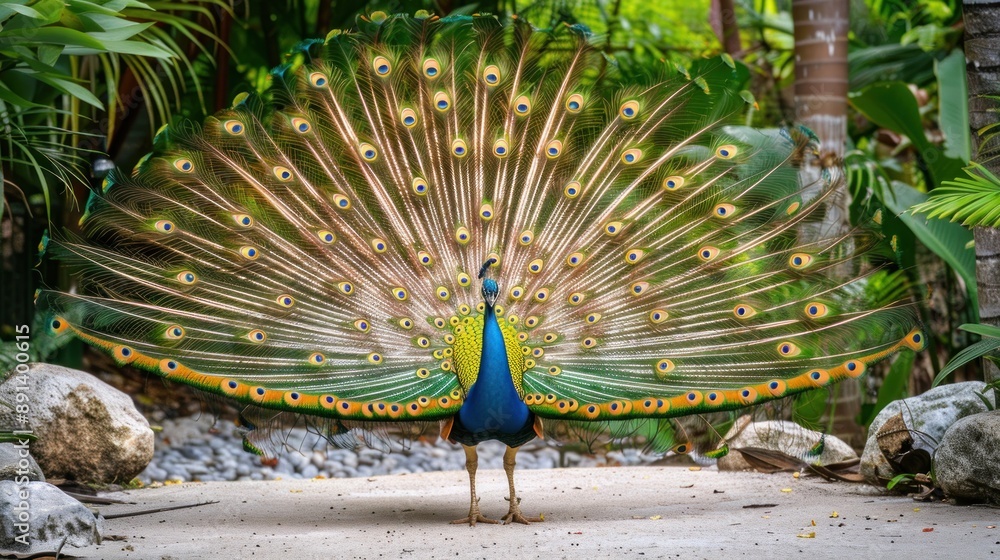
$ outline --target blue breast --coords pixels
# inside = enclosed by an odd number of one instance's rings
[[[493,308],[487,306],[484,319],[483,348],[477,380],[470,390],[459,412],[460,421],[471,433],[491,432],[501,434],[515,434],[524,428],[529,416],[529,410],[517,393],[512,380],[504,342]]]

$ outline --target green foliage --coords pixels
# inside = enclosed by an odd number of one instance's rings
[[[967,227],[1000,227],[1000,179],[980,164],[974,163],[964,170],[967,177],[958,177],[951,181],[944,181],[941,186],[934,190],[927,201],[912,207],[911,211],[915,213],[926,213],[929,218],[943,218],[954,222],[958,222]]]
[[[955,370],[976,359],[983,357],[995,362],[1000,362],[996,357],[990,356],[990,354],[1000,349],[1000,328],[988,325],[978,324],[964,324],[959,329],[984,337],[978,342],[973,344],[956,354],[952,359],[938,374],[934,379],[933,386],[936,386]]]
[[[86,160],[112,139],[123,100],[119,86],[126,72],[134,77],[148,110],[162,123],[169,119],[172,105],[188,77],[199,88],[187,50],[191,47],[209,54],[201,36],[219,40],[195,19],[186,19],[185,13],[213,18],[209,7],[228,7],[224,0],[201,0],[194,2],[139,2],[135,0],[40,0],[33,2],[0,2],[0,141],[5,184],[25,198],[40,193],[49,205],[54,186],[86,181]],[[188,40],[183,46],[177,38]]]

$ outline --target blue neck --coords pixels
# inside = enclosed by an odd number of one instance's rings
[[[529,417],[529,410],[517,393],[512,380],[504,340],[493,307],[487,306],[485,310],[482,353],[477,381],[473,384],[459,412],[462,424],[472,433],[497,432],[504,434],[513,434],[522,429]]]

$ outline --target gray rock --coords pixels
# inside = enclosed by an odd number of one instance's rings
[[[809,463],[827,465],[857,459],[857,454],[848,444],[836,437],[807,429],[792,422],[780,420],[774,421],[752,422],[750,416],[744,416],[736,422],[724,439],[729,445],[731,452],[718,460],[718,468],[722,471],[731,471],[754,470],[737,450],[744,447],[755,447],[781,452]],[[809,455],[810,450],[822,440],[824,441],[823,451],[818,457]]]
[[[103,529],[103,518],[95,515],[84,505],[48,483],[35,481],[20,485],[13,481],[3,480],[0,484],[0,511],[5,512],[0,517],[0,554],[15,553],[25,555],[59,551],[66,545],[84,547],[100,543]]]
[[[84,372],[46,364],[32,364],[27,374],[30,403],[28,418],[31,428],[38,439],[30,445],[32,454],[48,477],[64,478],[97,483],[128,482],[141,472],[153,457],[154,436],[147,421],[136,409],[130,397]],[[8,382],[0,385],[0,400],[12,400],[15,389],[11,381],[19,376],[12,376]],[[0,412],[0,425],[20,425],[8,412]]]
[[[1000,409],[965,417],[954,424],[946,431],[934,455],[935,482],[949,497],[965,501],[985,501],[1000,505]]]
[[[31,454],[28,444],[23,446],[13,443],[0,443],[0,480],[16,480],[20,482],[23,476],[25,481],[45,481],[44,474]]]
[[[871,425],[860,465],[860,472],[869,483],[882,488],[895,476],[902,473],[928,472],[931,466],[930,459],[948,428],[964,417],[988,411],[981,395],[986,384],[977,380],[940,386],[914,397],[892,402],[879,413]],[[985,396],[992,402],[992,390]]]

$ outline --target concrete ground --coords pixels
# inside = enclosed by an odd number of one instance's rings
[[[448,521],[467,515],[468,481],[465,472],[441,472],[369,478],[193,483],[129,491],[116,496],[136,503],[101,507],[105,515],[216,500],[218,504],[105,521],[106,540],[100,546],[62,551],[78,557],[110,559],[171,559],[468,558],[779,558],[1000,558],[1000,509],[917,502],[905,497],[882,496],[869,486],[825,482],[811,477],[793,478],[791,474],[722,473],[712,470],[691,471],[686,467],[618,467],[612,468],[517,471],[517,482],[525,515],[544,514],[545,522],[529,526],[449,525]],[[506,512],[506,481],[503,471],[480,471],[477,480],[483,514],[498,518]]]

